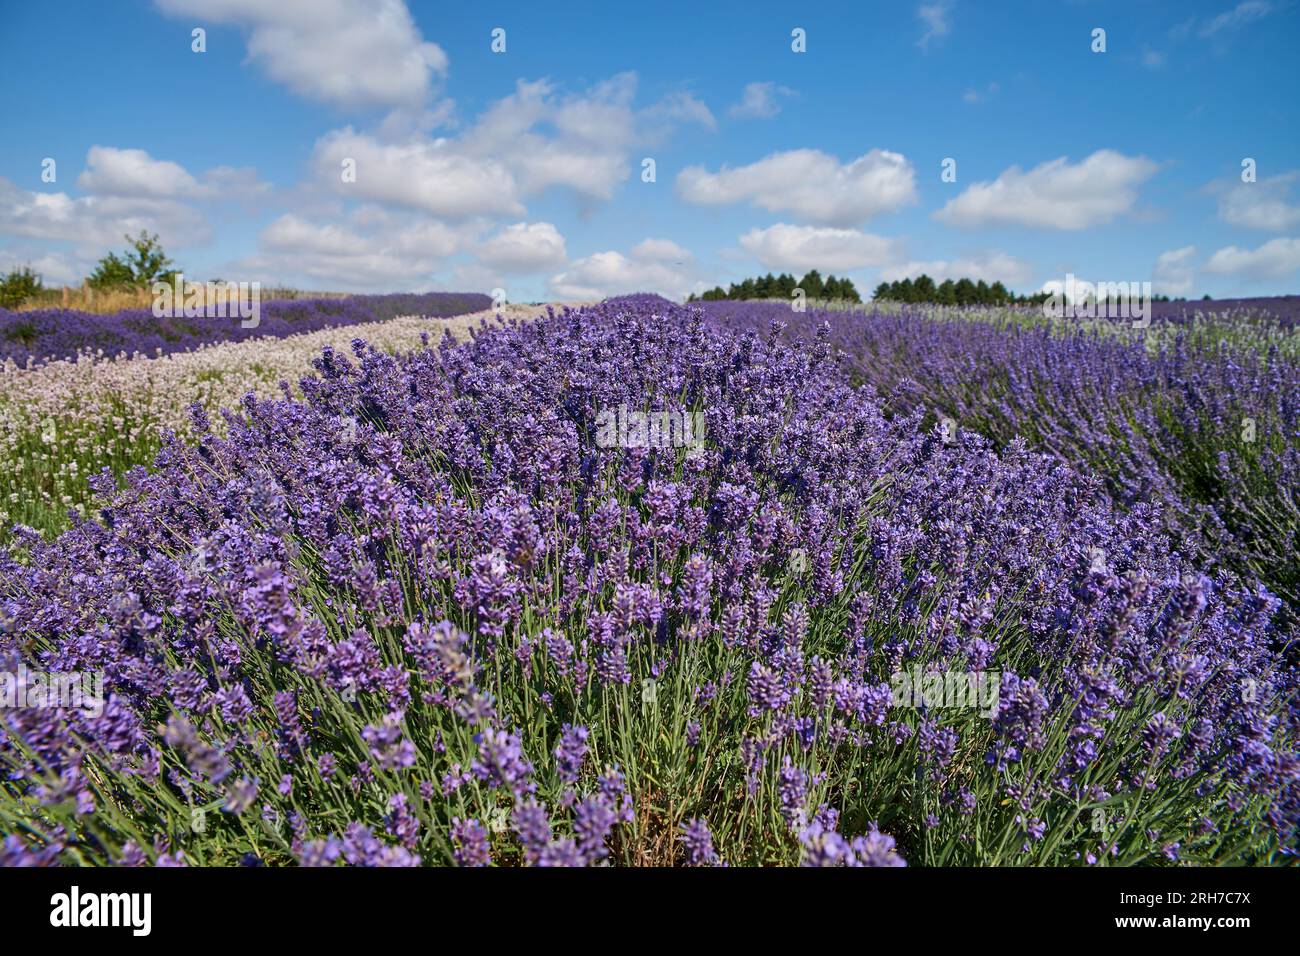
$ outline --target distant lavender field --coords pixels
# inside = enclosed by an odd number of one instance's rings
[[[1289,330],[1300,326],[1300,294],[1262,298],[1176,301],[1153,303],[1153,318],[1157,320],[1185,321],[1198,314],[1211,313],[1224,316],[1247,314],[1270,314],[1282,328]]]
[[[447,317],[483,310],[491,306],[491,298],[479,293],[442,293],[362,295],[339,299],[279,300],[263,303],[257,328],[242,328],[239,318],[182,317],[156,318],[149,309],[127,310],[107,316],[65,309],[55,309],[15,312],[0,309],[0,363],[9,358],[20,366],[74,356],[80,351],[119,353],[165,354],[191,350],[205,344],[261,337],[279,337],[331,327],[352,325],[408,315]]]
[[[784,337],[812,342],[824,324],[838,362],[853,380],[870,384],[896,413],[926,412],[982,435],[1004,448],[1021,439],[1104,481],[1113,499],[1129,510],[1147,509],[1210,569],[1233,569],[1261,581],[1300,615],[1300,498],[1300,364],[1272,348],[1249,347],[1263,321],[1296,323],[1298,297],[1157,304],[1153,316],[1154,347],[1139,333],[1122,335],[1107,328],[1022,325],[1000,313],[931,314],[918,307],[900,313],[815,311],[795,313],[784,303],[705,302],[705,313],[720,327],[765,333],[775,321]],[[1183,330],[1164,336],[1156,325],[1195,317],[1201,328],[1197,336]]]

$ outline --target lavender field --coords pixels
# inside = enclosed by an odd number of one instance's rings
[[[241,943],[369,947],[426,917],[539,946],[567,912],[613,943],[683,910],[734,944],[731,891],[784,904],[740,913],[765,934],[806,914],[858,916],[936,948],[1000,932],[1038,941],[1138,930],[1292,931],[1300,832],[1300,111],[1294,78],[1300,6],[1287,0],[916,0],[912,3],[444,4],[407,0],[49,0],[0,5],[0,56],[9,111],[0,143],[0,898],[16,949],[28,930],[189,946],[210,913]]]
[[[293,392],[252,394],[214,417],[196,405],[187,433],[167,439],[151,466],[86,476],[95,504],[58,537],[16,526],[0,555],[0,653],[10,674],[103,674],[101,704],[4,712],[3,862],[10,865],[1095,865],[1284,864],[1293,858],[1300,832],[1294,544],[1298,404],[1296,367],[1274,355],[1216,349],[1152,351],[1092,335],[1025,330],[992,317],[804,312],[763,302],[684,306],[644,294],[477,328],[471,341],[382,351],[361,340],[319,352]],[[616,407],[646,413],[648,438],[612,444],[599,436],[601,411]],[[652,427],[697,413],[703,430],[678,442]],[[1241,441],[1241,417],[1256,419],[1255,442]]]
[[[105,317],[63,308],[17,312],[0,309],[0,363],[25,368],[55,360],[74,360],[83,354],[152,356],[190,351],[208,343],[270,338],[383,320],[408,315],[445,317],[483,310],[492,304],[488,295],[433,293],[422,295],[353,296],[335,299],[269,301],[257,321],[233,322],[227,317],[170,315],[160,318],[148,310],[123,311]]]

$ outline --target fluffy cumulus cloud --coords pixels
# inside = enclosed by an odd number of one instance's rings
[[[781,110],[781,99],[792,95],[792,91],[786,87],[770,82],[749,82],[744,88],[741,99],[730,107],[729,114],[733,117],[762,119],[775,117]]]
[[[1300,170],[1293,171],[1247,184],[1238,180],[1210,184],[1209,190],[1218,195],[1218,214],[1223,221],[1239,227],[1272,231],[1288,231],[1300,224],[1300,204],[1291,201],[1291,191],[1293,184],[1300,180]]]
[[[1007,169],[996,180],[980,182],[969,187],[935,214],[938,220],[960,227],[1016,225],[1048,229],[1077,230],[1104,224],[1131,210],[1137,199],[1137,188],[1157,171],[1157,164],[1143,156],[1129,157],[1110,150],[1100,150],[1073,165],[1064,157],[1045,162],[1025,172],[1018,165]]]
[[[562,299],[579,300],[598,299],[612,295],[636,292],[655,292],[678,299],[701,286],[695,261],[689,251],[667,239],[645,239],[625,255],[617,251],[599,252],[574,261],[562,272],[552,277],[549,283],[550,294]]]
[[[902,154],[876,149],[848,163],[814,149],[800,149],[776,153],[749,165],[711,173],[701,167],[689,167],[679,174],[676,185],[681,198],[696,204],[715,205],[746,202],[772,212],[787,213],[814,224],[834,226],[856,225],[883,213],[891,212],[916,201],[915,172],[910,162]]]
[[[153,158],[146,151],[138,149],[121,149],[96,145],[88,151],[85,169],[77,180],[78,187],[84,190],[109,195],[138,196],[150,196],[158,198],[196,198],[204,188],[190,173],[177,163]]]
[[[580,93],[561,93],[550,81],[517,81],[515,92],[492,105],[455,145],[461,152],[478,160],[500,160],[514,173],[522,196],[534,195],[552,186],[562,186],[593,200],[610,200],[616,186],[630,175],[629,152],[635,147],[657,144],[682,124],[714,128],[715,120],[704,104],[688,93],[676,92],[641,110],[633,106],[638,84],[635,73],[618,74]]]
[[[0,233],[27,238],[74,243],[85,249],[115,247],[121,245],[125,234],[135,234],[143,230],[158,233],[168,249],[206,242],[212,234],[204,216],[196,207],[180,201],[150,197],[104,195],[73,196],[63,192],[37,192],[25,190],[0,177]]]
[[[631,173],[630,150],[653,143],[683,123],[711,126],[714,120],[702,103],[687,94],[676,93],[640,111],[633,106],[637,83],[635,75],[627,72],[578,93],[564,94],[548,81],[519,81],[513,93],[492,104],[465,133],[452,138],[411,135],[393,141],[349,128],[331,132],[317,142],[311,160],[318,184],[341,197],[386,203],[444,217],[521,216],[527,211],[523,201],[553,187],[565,188],[587,201],[606,201]],[[344,161],[355,162],[355,181],[344,181]]]
[[[514,93],[494,103],[453,147],[475,161],[499,162],[510,170],[522,195],[537,194],[551,186],[565,186],[596,200],[610,199],[614,189],[629,173],[627,150],[639,139],[636,113],[632,105],[637,83],[634,74],[620,74],[580,94],[560,95],[550,81],[518,81]]]
[[[316,288],[351,289],[407,289],[418,291],[438,286],[436,276],[446,268],[448,259],[473,248],[477,226],[454,226],[425,217],[393,215],[381,209],[363,207],[342,222],[313,220],[291,213],[282,215],[269,224],[260,235],[258,252],[235,264],[235,272],[270,284],[300,284]]]
[[[1216,251],[1204,265],[1204,270],[1211,273],[1259,279],[1278,279],[1290,276],[1300,270],[1300,239],[1280,237],[1267,242],[1253,250],[1240,248],[1234,245]]]
[[[184,200],[195,199],[237,199],[250,198],[270,192],[270,185],[259,181],[254,169],[223,166],[206,171],[199,179],[175,162],[155,158],[144,150],[93,145],[88,151],[85,168],[75,183],[82,190],[99,195],[128,198]]]
[[[27,239],[74,244],[76,252],[69,257],[46,260],[50,281],[70,281],[108,249],[121,246],[125,235],[146,231],[158,234],[167,249],[185,248],[209,242],[212,234],[208,214],[217,202],[249,201],[266,196],[272,189],[249,168],[216,167],[196,175],[174,161],[156,158],[142,149],[93,145],[88,151],[84,167],[74,181],[82,196],[62,191],[28,191],[0,178],[0,233]]]
[[[544,222],[527,223],[520,222],[505,227],[484,241],[477,249],[477,259],[485,265],[505,273],[527,274],[561,267],[566,261],[565,240],[552,223]]]
[[[739,238],[740,247],[770,270],[802,272],[811,269],[843,271],[889,264],[898,260],[901,249],[895,240],[853,229],[794,225],[781,223],[762,229],[753,229]]]
[[[982,279],[989,283],[1000,281],[1010,288],[1024,287],[1033,278],[1034,268],[1029,262],[1001,251],[992,251],[948,260],[913,261],[885,267],[881,273],[881,278],[888,281],[912,278],[925,274],[937,280],[967,278],[978,281]]]
[[[1191,245],[1161,253],[1156,260],[1152,275],[1153,291],[1157,294],[1173,296],[1187,296],[1195,290],[1195,269],[1192,261],[1196,251],[1194,246]]]
[[[311,161],[318,180],[345,198],[388,203],[443,217],[462,218],[479,215],[521,215],[525,210],[518,197],[518,184],[512,172],[501,162],[464,155],[446,140],[420,140],[390,144],[349,128],[330,132],[316,143]]]
[[[448,62],[445,54],[435,43],[424,41],[403,0],[156,0],[158,7],[167,14],[192,18],[197,24],[234,24],[246,31],[248,56],[273,80],[302,96],[343,108],[421,108],[431,98],[433,81],[447,72]]]

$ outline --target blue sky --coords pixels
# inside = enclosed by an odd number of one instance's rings
[[[1199,2],[951,2],[786,4],[438,4],[392,0],[185,0],[17,3],[0,3],[0,59],[9,118],[0,141],[0,268],[30,262],[53,284],[76,281],[128,231],[154,230],[187,275],[342,290],[505,289],[511,299],[584,298],[641,289],[677,296],[760,272],[819,270],[852,276],[865,293],[879,281],[919,273],[997,279],[1022,292],[1072,273],[1088,281],[1154,281],[1158,293],[1220,296],[1300,292],[1300,162],[1294,51],[1300,46],[1300,5],[1291,0]],[[193,29],[205,29],[206,52],[193,52]],[[956,160],[956,182],[940,178],[946,158]],[[493,29],[505,30],[505,52],[492,52]],[[806,52],[792,51],[794,29],[805,30]],[[1255,182],[1242,182],[1244,159],[1254,159]],[[1095,28],[1105,29],[1105,52],[1093,52]],[[644,159],[654,159],[655,182],[643,182]]]

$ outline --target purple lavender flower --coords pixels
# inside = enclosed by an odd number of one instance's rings
[[[454,818],[452,822],[452,839],[455,859],[458,865],[464,867],[483,867],[491,864],[490,846],[487,830],[478,820]]]
[[[695,818],[681,825],[680,838],[686,849],[688,865],[695,866],[721,866],[721,861],[714,849],[712,834],[706,822],[699,818]]]
[[[587,752],[587,740],[590,734],[586,727],[565,724],[562,729],[560,741],[554,752],[557,773],[563,782],[570,785],[577,783]]]

